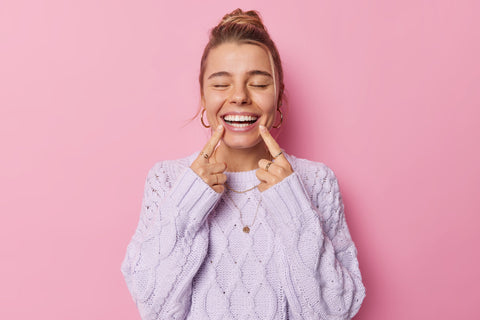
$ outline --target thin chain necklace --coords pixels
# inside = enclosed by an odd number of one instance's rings
[[[232,188],[226,183],[224,184],[227,189],[236,193],[242,194],[240,193],[245,193],[254,189],[258,187],[260,183],[252,187],[242,191],[236,190]],[[216,148],[213,155],[215,163],[217,163],[216,156]]]
[[[261,201],[261,198],[257,206],[254,218],[250,226],[245,224],[243,221],[243,216],[241,211],[232,198],[228,193],[229,192],[225,192],[226,195],[240,214],[240,221],[243,226],[243,232],[248,234],[250,231],[250,227],[254,225],[258,212],[262,199]],[[245,193],[254,189],[258,187],[260,183],[252,187],[242,191],[233,189],[227,183],[223,184],[225,185],[226,189],[234,192],[238,194],[240,194]],[[213,158],[216,164],[217,163],[216,154],[217,149],[215,149],[213,154]]]
[[[238,211],[240,214],[240,221],[243,226],[243,232],[248,234],[250,231],[250,227],[254,225],[258,212],[260,205],[261,201],[261,198],[257,206],[254,218],[250,226],[245,224],[243,221],[243,218],[241,210],[239,208],[234,201],[230,195],[226,192],[226,195]],[[247,189],[247,191],[239,192],[240,193],[244,193],[248,191]],[[253,188],[249,189],[252,190],[253,190]],[[253,187],[256,188],[256,187],[257,186]]]
[[[225,182],[225,187],[229,190],[234,192],[237,193],[242,194],[240,193],[245,193],[254,189],[258,187],[260,185],[258,184],[248,189],[242,191],[236,190],[232,188],[226,183]]]

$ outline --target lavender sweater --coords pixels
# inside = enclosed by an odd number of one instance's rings
[[[337,181],[332,171],[326,165],[286,155],[294,170],[293,174],[262,193],[256,189],[240,194],[226,190],[230,197],[215,192],[189,168],[198,153],[179,160],[158,162],[148,173],[140,219],[135,233],[128,247],[122,268],[128,287],[143,319],[349,319],[357,313],[365,296],[354,245],[349,234]],[[245,190],[259,183],[254,171],[226,172],[228,185],[235,190]],[[249,225],[251,230],[248,234],[242,231],[244,225]]]

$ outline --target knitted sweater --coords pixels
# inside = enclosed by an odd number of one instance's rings
[[[254,189],[245,193],[237,193],[227,190],[222,194],[216,193],[189,167],[199,153],[183,159],[158,162],[148,173],[139,224],[129,246],[121,268],[128,287],[143,319],[349,319],[357,313],[365,296],[354,245],[347,228],[338,184],[335,175],[326,165],[286,155],[294,170],[290,176],[263,192]],[[226,172],[228,185],[235,190],[245,190],[259,183],[254,170],[245,172]],[[244,225],[249,225],[250,233],[242,232]]]

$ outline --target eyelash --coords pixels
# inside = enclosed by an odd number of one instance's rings
[[[252,87],[261,88],[265,88],[269,85],[249,85]],[[213,87],[218,88],[226,88],[230,85],[213,85]]]

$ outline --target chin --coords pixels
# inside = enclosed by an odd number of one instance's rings
[[[222,140],[225,145],[230,148],[237,149],[247,149],[255,147],[261,142],[261,138],[257,133],[256,137],[247,137],[227,135]]]

